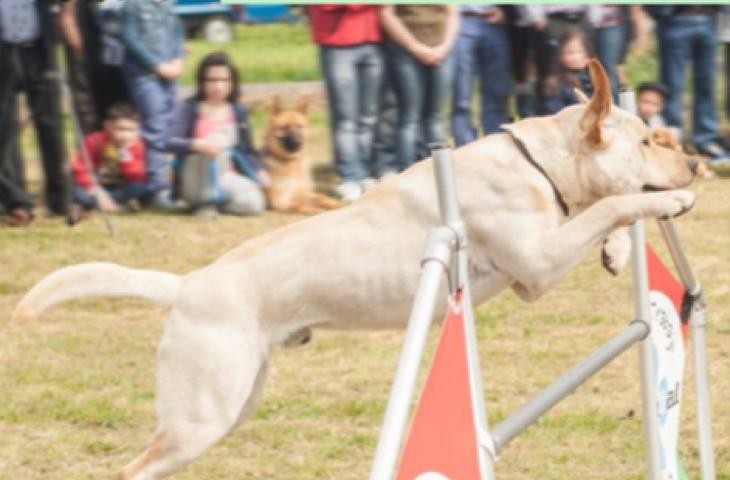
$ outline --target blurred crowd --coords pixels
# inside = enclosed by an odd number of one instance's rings
[[[576,88],[591,96],[592,86],[586,67],[590,58],[598,57],[608,73],[616,102],[621,88],[636,88],[639,114],[650,127],[669,127],[678,140],[710,159],[710,167],[725,168],[730,164],[727,141],[720,132],[715,79],[724,78],[726,93],[730,79],[730,12],[726,6],[684,5],[467,5],[310,5],[306,9],[312,40],[316,43],[328,101],[333,162],[340,180],[335,189],[344,202],[352,202],[385,177],[396,174],[427,155],[427,145],[452,140],[457,146],[500,131],[500,125],[519,118],[552,114],[579,101]],[[266,209],[265,192],[271,180],[254,145],[247,112],[239,96],[239,73],[226,53],[212,52],[197,65],[193,97],[179,101],[177,82],[184,69],[184,32],[169,0],[0,0],[0,206],[10,225],[28,225],[34,218],[33,202],[26,189],[19,133],[32,120],[44,172],[44,200],[47,213],[75,222],[81,212],[94,209],[112,212],[152,208],[195,211],[205,217],[220,212],[239,215],[259,214]],[[639,85],[629,85],[625,65],[628,52],[645,50],[653,35],[657,42],[660,77]],[[77,152],[66,158],[61,103],[65,87],[69,87]],[[18,95],[21,91],[27,97],[28,119],[18,119]],[[692,72],[692,91],[688,105],[683,97],[687,70]],[[718,74],[717,47],[724,46],[724,75]],[[62,63],[57,57],[57,42],[63,42]],[[730,117],[730,95],[726,94],[725,115]]]

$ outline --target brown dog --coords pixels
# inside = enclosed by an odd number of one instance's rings
[[[336,200],[314,191],[314,186],[310,171],[311,166],[305,148],[308,132],[308,123],[307,113],[310,100],[308,96],[301,97],[296,108],[291,110],[282,109],[280,97],[275,96],[272,103],[271,116],[265,140],[264,162],[268,169],[271,177],[271,185],[266,191],[270,208],[277,211],[305,214],[313,214],[337,208],[342,205]]]
[[[686,153],[678,140],[670,129],[659,127],[661,128],[656,128],[651,131],[651,139],[658,145],[669,148],[676,151]],[[703,178],[714,178],[715,174],[707,166],[703,158],[695,155],[696,156],[691,156],[697,163],[696,175]]]

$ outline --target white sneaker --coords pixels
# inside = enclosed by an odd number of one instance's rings
[[[380,175],[379,182],[384,182],[388,180],[397,176],[399,174],[395,171],[391,170],[387,170]]]
[[[360,181],[360,185],[362,189],[363,193],[365,193],[369,191],[373,188],[379,183],[377,179],[370,177],[369,177]]]
[[[362,188],[359,182],[353,181],[346,181],[339,184],[335,187],[336,193],[340,196],[341,200],[346,203],[350,203],[355,201],[361,197],[362,193]]]

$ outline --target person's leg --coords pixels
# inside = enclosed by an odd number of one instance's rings
[[[172,103],[171,98],[175,88],[168,83],[151,77],[142,77],[130,81],[130,96],[142,119],[142,136],[145,141],[147,149],[146,185],[148,195],[153,195],[168,188],[165,147],[167,129],[172,112]]]
[[[477,133],[472,121],[471,101],[472,97],[472,88],[476,65],[475,50],[478,44],[478,22],[482,22],[479,18],[462,17],[462,25],[452,53],[454,60],[453,66],[454,72],[451,117],[451,131],[456,145],[460,146],[476,139]]]
[[[129,183],[125,183],[115,188],[108,189],[109,194],[117,204],[122,205],[126,204],[132,200],[139,200],[143,199],[146,193],[145,182],[131,182]]]
[[[482,34],[477,51],[478,61],[478,74],[480,78],[481,106],[481,119],[483,134],[488,134],[498,132],[501,125],[508,122],[507,107],[507,102],[509,91],[510,48],[506,28],[502,25],[496,25],[486,23],[482,24]]]
[[[373,143],[375,128],[378,116],[379,98],[385,68],[383,54],[379,45],[365,45],[359,48],[361,56],[358,62],[359,89],[358,116],[358,140],[359,156],[368,177],[374,177],[378,174],[373,158]]]
[[[715,95],[716,62],[715,58],[717,43],[715,15],[705,15],[695,17],[696,21],[694,42],[692,42],[693,76],[694,95],[693,100],[693,133],[692,138],[694,145],[703,146],[718,140],[718,122]]]
[[[17,97],[15,90],[17,74],[16,70],[15,53],[0,43],[0,71],[4,72],[0,77],[0,113],[0,136],[0,201],[7,211],[17,208],[21,208],[28,211],[32,210],[32,202],[25,190],[25,183],[23,166],[19,146],[19,128],[17,114]]]
[[[680,16],[660,21],[657,26],[657,38],[659,46],[660,60],[660,80],[668,88],[669,92],[663,115],[669,126],[682,128],[682,97],[684,86],[685,68],[691,52],[690,45],[690,32]]]
[[[614,103],[618,104],[618,99],[619,81],[617,67],[621,62],[622,55],[624,50],[625,34],[625,27],[622,23],[617,25],[603,27],[596,29],[596,53],[600,62],[602,63],[609,77],[613,93]]]
[[[424,75],[426,82],[426,90],[423,100],[423,122],[424,148],[433,143],[445,143],[447,139],[446,130],[444,124],[444,108],[449,94],[452,89],[452,84],[454,68],[453,63],[454,59],[453,55],[449,55],[438,67],[423,67]],[[417,160],[424,158],[431,153],[427,151],[423,152],[418,151]]]
[[[64,143],[61,110],[61,100],[59,80],[54,71],[54,61],[48,55],[40,41],[34,47],[23,49],[20,53],[24,76],[22,84],[27,96],[36,132],[43,165],[45,181],[45,201],[50,212],[54,214],[66,215],[71,195],[71,181],[66,165],[66,155]]]
[[[334,141],[335,169],[344,182],[356,182],[368,177],[359,153],[357,134],[358,105],[357,96],[358,81],[356,72],[355,57],[352,50],[347,48],[320,47],[320,54],[321,63],[328,95],[328,101],[330,106],[332,131]]]
[[[91,71],[88,63],[89,59],[84,58],[83,52],[76,53],[65,47],[67,63],[67,77],[73,100],[73,106],[81,129],[85,136],[101,128],[101,122],[94,95],[92,89]]]
[[[386,67],[380,94],[378,119],[376,125],[373,143],[373,168],[377,176],[380,177],[386,174],[397,171],[396,144],[397,114],[397,100],[395,94],[393,85]]]
[[[94,196],[93,196],[87,191],[83,188],[76,185],[74,185],[73,190],[73,202],[79,205],[85,210],[91,210],[97,208],[97,202]]]
[[[255,182],[244,176],[233,172],[226,172],[220,179],[220,186],[228,200],[221,205],[221,211],[236,215],[257,215],[263,213],[266,208],[266,199],[261,189]]]
[[[387,44],[388,60],[392,75],[399,109],[398,116],[397,143],[396,147],[398,160],[399,170],[404,170],[416,161],[416,156],[418,133],[419,128],[422,124],[420,119],[422,111],[424,94],[424,81],[421,64],[409,53],[397,44],[391,42]]]

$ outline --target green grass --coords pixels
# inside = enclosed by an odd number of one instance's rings
[[[316,47],[310,39],[308,26],[301,24],[275,24],[271,25],[236,25],[234,41],[224,44],[216,44],[198,39],[189,40],[187,44],[189,49],[185,72],[181,80],[183,84],[190,85],[194,83],[195,69],[201,58],[212,51],[222,50],[230,54],[235,64],[240,70],[243,82],[257,82],[320,80],[321,76]]]

